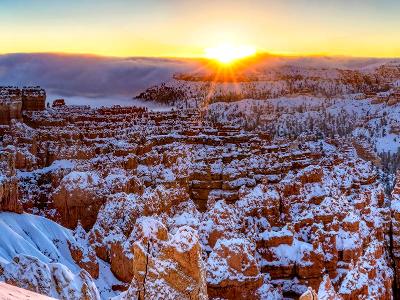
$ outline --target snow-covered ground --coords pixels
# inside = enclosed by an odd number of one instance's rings
[[[0,282],[0,300],[9,300],[13,299],[14,300],[48,300],[55,299],[39,294],[11,285]]]
[[[63,96],[54,94],[47,94],[46,103],[49,103],[51,107],[53,101],[56,99],[64,99],[67,106],[68,105],[87,105],[93,108],[106,107],[110,107],[115,105],[124,106],[129,106],[146,107],[150,110],[155,111],[168,111],[173,108],[170,106],[164,105],[157,102],[143,101],[137,99],[133,99],[129,97],[118,96],[98,97],[67,96]]]
[[[19,214],[4,212],[0,212],[0,265],[9,266],[17,256],[21,260],[25,257],[31,257],[38,260],[37,265],[51,270],[56,267],[62,270],[67,279],[75,288],[81,284],[79,273],[82,269],[74,262],[67,244],[75,241],[72,231],[48,219],[42,217],[29,214]],[[111,286],[120,283],[111,272],[109,265],[99,259],[100,268],[99,277],[94,282],[102,298],[105,299],[117,295],[111,290]],[[29,282],[39,279],[43,271],[33,265],[29,265],[30,269],[24,270],[23,278],[17,278],[22,281],[26,280]],[[50,294],[55,297],[59,297],[59,293],[54,290]],[[15,276],[19,274],[17,269],[10,275]],[[4,280],[0,274],[0,281]],[[41,281],[46,281],[42,277]]]
[[[307,131],[325,131],[330,133],[349,134],[353,136],[368,139],[375,148],[377,153],[397,153],[400,146],[400,139],[398,134],[391,131],[400,124],[400,105],[389,106],[384,103],[372,104],[371,99],[355,100],[352,94],[341,98],[327,99],[306,96],[292,97],[283,97],[265,100],[246,99],[230,103],[222,102],[213,103],[208,106],[208,112],[213,118],[223,122],[231,122],[245,126],[251,123],[262,128],[272,128],[281,135],[298,134]]]

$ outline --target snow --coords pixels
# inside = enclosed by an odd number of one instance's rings
[[[16,255],[23,255],[37,258],[41,263],[58,268],[70,276],[74,276],[79,273],[81,269],[74,261],[71,256],[68,246],[68,241],[73,241],[75,240],[71,230],[67,229],[56,223],[43,217],[26,214],[19,214],[4,212],[0,212],[0,263],[9,263]],[[109,265],[99,259],[100,265],[100,276],[95,283],[103,299],[107,299],[107,297],[116,294],[109,288],[114,284],[119,284],[119,281],[112,275]]]
[[[282,244],[276,247],[270,248],[273,252],[277,259],[271,262],[263,261],[264,265],[275,266],[285,266],[290,265],[296,263],[303,265],[310,264],[301,260],[305,252],[313,252],[313,245],[302,241],[295,239],[294,240],[292,245]]]
[[[314,198],[317,198],[325,196],[327,194],[325,189],[321,183],[310,183],[312,184],[308,184],[303,188],[307,190],[307,201],[308,201]]]
[[[346,215],[346,216],[343,220],[343,222],[353,223],[358,222],[360,222],[360,217],[353,212],[351,212]]]
[[[53,94],[48,94],[46,101],[51,106],[53,101],[56,99],[64,99],[66,105],[88,106],[92,108],[119,106],[125,107],[130,106],[142,107],[147,108],[152,111],[169,111],[174,108],[171,106],[163,105],[157,102],[148,101],[144,101],[125,96],[126,97],[115,95],[117,96],[99,97],[93,97],[71,96],[64,96]]]
[[[18,170],[17,173],[19,178],[30,178],[35,177],[35,175],[43,174],[63,169],[73,169],[76,165],[76,163],[72,160],[55,160],[50,166],[38,169],[35,170],[31,172]]]
[[[391,210],[397,213],[400,213],[400,199],[395,199],[391,201]]]
[[[213,251],[208,258],[206,265],[207,267],[207,282],[215,285],[220,283],[225,280],[236,280],[242,282],[252,277],[252,276],[245,276],[246,269],[250,268],[255,261],[255,259],[251,253],[254,253],[255,247],[251,242],[244,238],[234,238],[230,239],[219,239],[216,244]],[[244,255],[246,258],[242,260],[241,270],[237,270],[230,265],[229,260],[237,255]],[[222,251],[228,251],[228,257],[221,257],[218,253]],[[262,275],[260,274],[255,276],[258,277]],[[230,250],[223,250],[228,249]]]
[[[179,228],[183,226],[189,226],[194,228],[198,228],[200,223],[199,219],[198,218],[195,213],[196,212],[182,212],[170,219],[172,230],[171,228],[172,233],[174,233],[174,229]]]
[[[78,271],[77,266],[74,264],[67,247],[66,241],[73,239],[71,232],[56,223],[44,218],[27,214],[20,215],[12,213],[6,213],[4,212],[0,214],[0,229],[2,233],[0,236],[0,259],[6,262],[11,260],[17,254],[23,254],[33,256],[38,258],[42,261],[46,263],[57,261],[61,263],[74,271]],[[64,244],[55,244],[55,241],[59,241]]]
[[[257,290],[259,297],[260,295],[260,300],[279,300],[283,299],[283,297],[280,290],[275,288],[269,281],[269,276],[265,275],[264,278],[264,282],[262,286]]]
[[[384,103],[380,104],[371,104],[371,99],[356,100],[354,95],[345,93],[339,97],[331,99],[320,97],[303,96],[270,98],[265,100],[245,99],[233,102],[218,102],[210,104],[207,109],[208,115],[226,124],[233,124],[243,126],[255,126],[279,136],[298,134],[307,131],[332,133],[348,134],[359,139],[366,139],[370,142],[372,151],[375,145],[377,153],[389,152],[396,153],[400,147],[400,139],[397,133],[390,131],[400,125],[400,104],[390,106]],[[324,151],[332,152],[332,146],[326,150],[323,144]]]
[[[384,136],[377,139],[376,143],[376,147],[378,152],[385,152],[396,153],[399,151],[400,147],[400,139],[399,135],[395,134],[388,134]]]
[[[398,104],[388,108],[380,104],[371,104],[372,99],[357,100],[357,94],[345,94],[338,98],[325,98],[310,96],[287,96],[264,100],[247,99],[231,103],[215,103],[208,106],[209,113],[216,113],[219,121],[228,123],[226,135],[249,139],[248,145],[224,144],[225,137],[214,128],[194,131],[200,137],[212,142],[220,142],[222,146],[214,147],[203,145],[161,145],[164,139],[173,138],[182,140],[183,136],[175,126],[167,133],[166,126],[156,135],[150,135],[152,123],[140,128],[149,145],[153,145],[153,150],[137,157],[139,165],[137,170],[124,170],[117,167],[121,161],[114,157],[109,158],[113,167],[102,168],[105,156],[101,155],[83,162],[68,160],[55,161],[51,166],[31,172],[18,171],[19,180],[38,174],[62,170],[62,184],[69,189],[97,188],[109,196],[100,211],[92,232],[99,233],[95,246],[104,246],[108,251],[111,242],[119,241],[125,246],[140,239],[161,240],[181,253],[192,250],[199,240],[203,251],[203,258],[207,261],[208,283],[218,284],[225,280],[248,280],[243,272],[234,268],[229,259],[245,256],[243,268],[249,267],[249,261],[254,262],[255,269],[262,267],[310,266],[313,262],[311,252],[332,262],[335,258],[333,251],[322,249],[331,236],[336,239],[336,251],[357,250],[375,238],[374,228],[385,228],[388,208],[377,204],[378,183],[369,183],[375,173],[371,164],[357,158],[357,150],[351,146],[354,138],[358,141],[365,139],[376,146],[376,152],[397,152],[400,142],[394,128],[400,121]],[[53,271],[72,282],[75,289],[79,289],[80,281],[74,281],[80,269],[71,258],[66,242],[76,239],[80,245],[91,247],[77,237],[85,234],[80,227],[73,236],[70,231],[48,220],[28,215],[11,215],[5,213],[0,216],[0,263],[7,264],[11,270],[21,271],[13,263],[14,257]],[[189,182],[192,186],[217,185],[209,194],[208,211],[200,214],[191,200],[181,205],[188,197],[186,188],[176,206],[181,180],[195,173],[198,180]],[[298,137],[301,142],[290,144],[282,138],[276,140],[283,143],[253,150],[256,134],[246,135],[244,124],[254,121],[259,116],[265,127],[259,128],[276,136]],[[136,125],[122,128],[125,139],[113,133],[113,126],[106,132],[114,137],[94,138],[101,153],[103,144],[135,153],[134,145]],[[153,110],[152,103],[117,96],[91,98],[71,96],[66,98],[68,104],[88,104],[94,107],[102,105],[143,105]],[[298,132],[319,131],[318,123],[333,130],[328,135],[335,139],[337,131],[349,129],[344,134],[349,140],[339,139],[348,149],[328,144],[329,138],[324,141],[318,136],[311,142],[304,142]],[[111,273],[109,265],[99,259],[101,276],[95,283],[103,298],[115,295],[111,290],[112,285],[118,282]],[[352,276],[359,271],[351,271],[353,264],[339,262],[341,279],[346,278],[342,291],[346,293],[352,290]],[[118,186],[130,183],[130,179],[145,189],[137,194],[114,193]],[[321,182],[303,183],[311,181],[307,175],[323,167],[323,176]],[[282,240],[278,246],[255,250],[256,245],[263,244],[261,240]],[[303,288],[295,278],[285,280],[284,285],[298,291]],[[318,158],[304,158],[313,151],[322,155],[321,166],[313,165]],[[216,201],[231,195],[240,197],[235,204],[227,204],[224,200]],[[259,293],[267,295],[271,292],[269,282],[265,281]],[[163,147],[174,147],[172,155],[179,163],[169,163],[169,153]],[[351,223],[359,223],[359,229],[355,233],[344,230]],[[238,158],[249,151],[267,152],[242,159]],[[158,270],[173,268],[173,263],[161,261]],[[292,195],[282,196],[282,187],[292,188],[296,184]],[[391,211],[400,212],[400,201],[392,200]],[[360,287],[367,282],[365,276],[356,279]],[[298,172],[294,162],[300,165],[311,165]],[[195,88],[202,88],[205,84],[187,83]],[[234,84],[227,84],[219,88],[230,90]],[[320,239],[320,232],[326,235],[327,240]],[[282,88],[282,83],[277,82],[275,89]],[[381,123],[386,114],[388,124]],[[15,146],[10,146],[8,151],[16,151]],[[280,298],[275,294],[264,297]],[[96,162],[101,168],[90,166]],[[130,252],[127,256],[131,259],[134,254]],[[254,85],[270,85],[258,82]],[[279,183],[267,183],[269,179]],[[310,148],[306,153],[302,147]],[[173,124],[183,127],[187,124]],[[395,243],[400,237],[393,237]],[[96,125],[109,125],[105,122]]]
[[[142,235],[138,237],[144,238],[157,240],[160,229],[164,229],[165,227],[162,223],[153,217],[146,217],[145,216],[138,218],[136,221],[136,227],[141,229],[140,230],[139,234],[141,234]]]
[[[178,252],[183,253],[189,251],[198,243],[198,239],[197,232],[192,228],[188,226],[181,226],[168,242],[169,244],[175,248]]]
[[[73,190],[77,188],[82,189],[86,189],[93,186],[99,185],[99,184],[101,180],[100,176],[95,172],[90,172],[72,171],[72,172],[68,174],[62,179],[61,183],[65,183],[64,186],[69,190]]]
[[[359,248],[361,246],[362,240],[359,232],[351,232],[345,231],[342,229],[340,229],[337,236],[337,247],[338,251],[340,251]]]
[[[48,300],[55,299],[36,293],[32,292],[28,290],[24,289],[11,285],[1,282],[0,283],[0,300],[29,300],[27,299],[36,300]]]
[[[267,230],[264,232],[260,234],[260,238],[264,240],[269,240],[275,238],[283,237],[288,236],[293,236],[293,234],[289,229],[288,231],[287,226],[286,226],[279,230]]]

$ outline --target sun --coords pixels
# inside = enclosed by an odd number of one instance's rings
[[[230,64],[236,60],[244,58],[256,54],[256,48],[252,46],[246,46],[244,45],[240,46],[236,46],[229,44],[223,44],[213,47],[205,48],[205,57],[210,59],[214,59],[223,64]]]

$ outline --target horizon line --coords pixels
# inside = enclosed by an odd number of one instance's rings
[[[72,56],[82,56],[104,58],[128,59],[132,58],[153,59],[164,59],[187,60],[214,60],[203,56],[197,56],[193,55],[184,56],[162,55],[157,56],[155,55],[135,55],[131,56],[117,55],[109,55],[85,52],[74,52],[44,51],[35,51],[31,52],[10,52],[4,53],[0,52],[0,56],[15,55],[49,55]],[[248,57],[267,56],[276,57],[299,58],[313,57],[314,58],[339,58],[362,59],[383,59],[381,60],[390,59],[400,59],[400,56],[396,57],[392,56],[362,56],[333,54],[319,53],[300,54],[292,53],[276,53],[265,51],[259,51],[254,55]]]

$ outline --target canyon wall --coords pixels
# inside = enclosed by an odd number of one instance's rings
[[[94,109],[64,106],[46,110],[24,112],[24,123],[14,122],[3,133],[2,148],[15,154],[8,164],[14,165],[7,178],[16,177],[21,207],[28,213],[42,215],[73,230],[75,243],[68,246],[72,258],[86,273],[85,282],[101,276],[100,265],[105,263],[120,282],[111,287],[124,299],[149,299],[161,294],[166,299],[205,299],[209,298],[242,299],[282,299],[326,291],[344,299],[363,297],[389,300],[393,295],[392,284],[395,279],[389,246],[392,237],[395,250],[396,202],[385,195],[375,165],[358,156],[361,147],[344,138],[321,139],[312,134],[302,135],[293,140],[275,138],[263,132],[241,130],[238,126],[215,123],[205,119],[194,109],[159,113],[133,107],[121,107]],[[8,210],[15,197],[6,197],[2,210]]]

